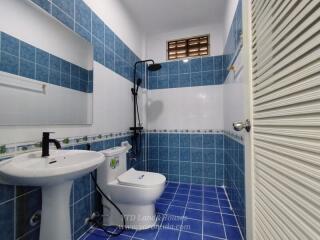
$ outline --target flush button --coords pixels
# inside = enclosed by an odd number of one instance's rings
[[[144,175],[141,175],[141,177],[140,175],[138,179],[141,180],[144,178]]]

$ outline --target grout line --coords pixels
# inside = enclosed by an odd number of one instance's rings
[[[21,236],[17,238],[15,238],[13,239],[20,240],[24,239],[24,237],[25,237],[39,229],[40,229],[40,225],[35,228],[25,233]]]
[[[17,221],[16,216],[16,198],[14,198],[14,207],[13,211],[14,209],[13,214],[14,224],[13,224],[14,229],[13,236],[14,234],[14,239],[16,239],[16,230],[17,226],[16,225]],[[14,196],[16,196],[16,186],[14,186]]]
[[[189,186],[189,191],[187,195],[188,196],[184,211],[182,222],[181,226],[180,226],[178,238],[179,240],[182,231],[181,228],[183,228],[183,223],[184,221],[187,208],[187,207],[189,200],[191,188],[190,184]],[[180,185],[179,183],[177,190],[178,190],[178,189]]]
[[[2,205],[4,205],[10,202],[15,200],[17,198],[13,197],[15,198],[12,198],[3,202],[0,203],[0,207],[2,207]]]
[[[218,202],[220,211],[220,214],[222,221],[224,232],[226,240],[227,238],[226,230],[223,217],[221,209],[220,201],[217,189],[216,187],[216,193],[218,198]]]
[[[202,202],[201,206],[202,210],[202,240],[203,240],[204,232],[204,208],[203,210],[204,202],[204,190],[203,188],[202,195]]]
[[[231,203],[229,199],[229,197],[226,191],[226,189],[224,186],[224,190],[227,197],[228,201],[230,205],[230,209],[233,213],[232,215],[235,217],[237,225],[236,227],[239,229],[240,234],[242,238],[242,240],[244,240],[244,237],[239,224],[238,220],[234,211],[232,207]],[[235,227],[234,225],[233,227]]]
[[[162,214],[166,216],[169,209],[171,205],[172,201],[175,197],[176,193],[178,189],[178,187],[177,187],[173,197],[169,204],[165,214]],[[160,230],[161,227],[164,220],[163,218],[162,220],[159,227],[156,235],[154,239],[156,239]],[[166,185],[166,188],[167,186],[169,183],[169,181]]]
[[[229,204],[230,208],[229,206],[230,210],[234,211],[233,210],[233,209],[228,195],[226,190],[226,186],[222,186],[222,187],[224,190],[225,195],[227,196],[227,200]]]
[[[92,226],[80,236],[78,237],[80,238],[74,240],[83,240],[87,239],[90,235],[89,233],[92,229],[96,229]],[[81,239],[81,238],[85,236],[85,238]]]

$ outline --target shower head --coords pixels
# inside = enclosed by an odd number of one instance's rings
[[[151,71],[157,71],[161,69],[161,64],[157,64],[153,63],[153,64],[148,65],[148,70]]]

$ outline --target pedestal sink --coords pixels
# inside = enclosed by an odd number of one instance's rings
[[[104,160],[103,154],[91,151],[73,150],[52,150],[49,157],[41,158],[41,152],[36,152],[24,154],[18,156],[0,163],[0,179],[7,184],[31,186],[42,186],[42,208],[40,234],[40,240],[71,240],[70,211],[69,213],[70,199],[70,194],[73,180],[91,172],[99,166]]]

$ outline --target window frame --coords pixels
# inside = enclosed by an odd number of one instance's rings
[[[167,59],[168,61],[172,61],[186,58],[195,57],[210,56],[210,34],[203,34],[201,35],[194,36],[192,37],[188,37],[172,40],[167,40],[166,45],[166,51]],[[194,39],[198,39],[199,42],[201,39],[202,38],[207,38],[207,43],[204,44],[205,47],[207,47],[207,49],[202,51],[206,51],[206,54],[201,54],[201,50],[199,49],[196,52],[199,54],[192,55],[189,50],[190,48],[189,41],[193,40]],[[179,58],[178,53],[173,54],[176,56],[174,58],[170,58],[170,45],[173,44],[178,44],[178,42],[181,42],[184,41],[186,45],[183,49],[182,47],[181,49],[186,51],[185,55],[180,57]],[[201,43],[199,43],[198,46],[198,48],[201,48]],[[177,46],[175,47],[175,51],[178,51]]]

